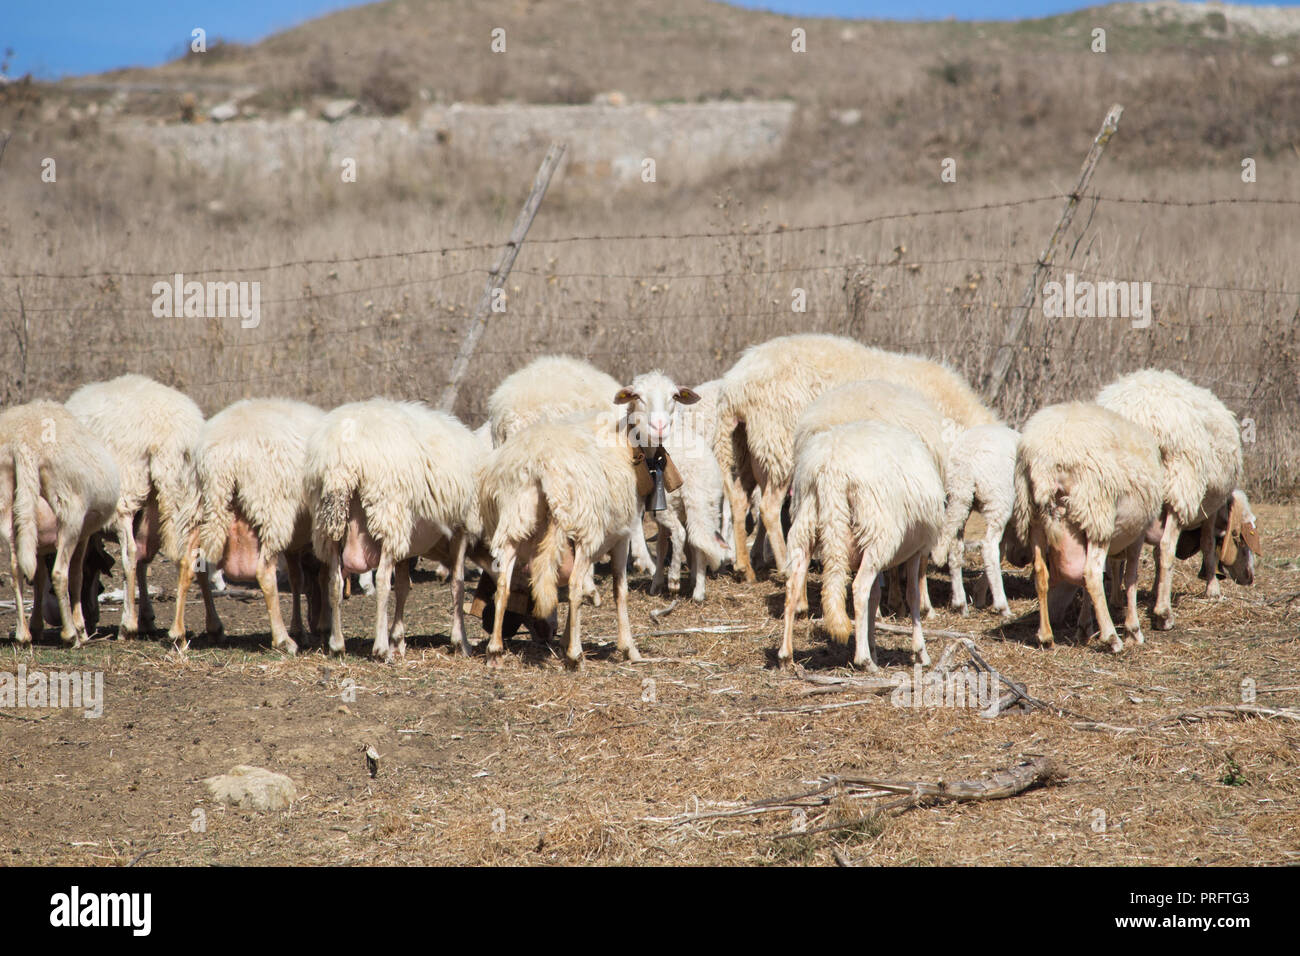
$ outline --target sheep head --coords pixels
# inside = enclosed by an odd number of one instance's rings
[[[663,373],[658,370],[635,377],[631,384],[620,389],[613,398],[615,404],[627,406],[625,420],[632,444],[645,447],[663,444],[670,434],[676,408],[686,406],[699,402],[700,396],[690,388],[679,386]]]

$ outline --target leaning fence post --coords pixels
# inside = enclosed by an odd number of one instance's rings
[[[992,407],[999,397],[1016,350],[1018,346],[1043,273],[1051,265],[1057,244],[1068,228],[1081,197],[1089,182],[1104,149],[1116,131],[1123,108],[1119,103],[1110,108],[1086,158],[1077,184],[1068,197],[1062,214],[1033,270],[1019,306],[1012,313],[1002,343],[994,357],[993,365],[985,386],[985,402]]]
[[[452,364],[447,385],[439,407],[450,414],[453,410],[461,383],[468,369],[471,358],[486,328],[494,295],[506,280],[547,189],[553,174],[566,149],[562,144],[552,143],[538,170],[532,189],[516,220],[509,238],[489,276],[482,295],[468,324],[458,353]]]

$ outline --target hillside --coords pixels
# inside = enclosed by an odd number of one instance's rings
[[[642,103],[787,97],[800,104],[801,128],[788,161],[753,185],[835,182],[871,187],[884,179],[934,180],[937,159],[953,155],[982,180],[1043,170],[1043,163],[1068,169],[1111,100],[1125,104],[1124,132],[1110,161],[1135,169],[1202,166],[1292,153],[1300,139],[1300,10],[1172,3],[1118,4],[1045,19],[1010,23],[848,21],[786,17],[700,0],[389,0],[324,16],[250,46],[214,43],[209,51],[150,70],[126,70],[68,86],[86,90],[97,83],[133,90],[127,109],[174,116],[177,91],[192,89],[208,107],[238,90],[247,112],[276,113],[326,97],[357,97],[371,113],[414,112],[428,103],[584,103],[610,90]],[[792,53],[790,33],[796,25],[807,30],[807,53]],[[491,30],[505,29],[506,52],[490,52]],[[1092,53],[1092,30],[1106,29],[1106,53]],[[883,164],[891,170],[885,178],[871,173]]]

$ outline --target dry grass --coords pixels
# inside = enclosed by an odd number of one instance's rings
[[[83,279],[0,278],[5,398],[64,397],[79,384],[130,370],[150,374],[191,394],[209,414],[244,395],[286,394],[328,406],[377,393],[435,399],[495,251],[525,190],[535,157],[516,157],[500,175],[454,163],[343,184],[315,174],[251,180],[239,169],[209,179],[171,170],[157,156],[87,143],[61,150],[57,186],[0,178],[0,240],[8,250],[5,272],[108,272]],[[793,331],[830,331],[947,360],[977,383],[986,374],[1012,308],[1062,204],[1057,200],[974,213],[901,219],[836,229],[798,227],[1051,195],[1074,181],[1046,174],[1016,181],[905,188],[866,198],[833,186],[778,195],[679,190],[662,183],[596,196],[581,181],[557,181],[510,278],[508,312],[494,318],[473,364],[457,411],[471,424],[482,417],[485,397],[503,376],[540,352],[571,352],[625,377],[658,364],[685,381],[718,376],[748,344]],[[1127,320],[1050,320],[1035,312],[1000,410],[1015,423],[1048,402],[1089,394],[1120,373],[1152,364],[1171,368],[1214,390],[1239,416],[1253,420],[1255,441],[1247,447],[1247,488],[1292,494],[1300,456],[1295,417],[1300,379],[1296,293],[1280,294],[1300,251],[1290,224],[1295,206],[1136,207],[1103,203],[1080,211],[1054,272],[1152,281],[1155,318],[1150,329],[1133,329]],[[244,331],[236,320],[155,319],[150,313],[152,283],[179,271],[191,278],[261,281],[261,327]],[[1232,198],[1265,194],[1210,172],[1145,177],[1109,170],[1105,160],[1093,186],[1104,195]],[[732,234],[714,239],[548,242],[549,237],[620,233],[673,235],[699,232]],[[262,270],[256,266],[308,258],[329,260],[421,249],[444,253]],[[6,167],[37,168],[47,146],[16,139],[5,156]],[[1270,197],[1300,200],[1295,177],[1282,174],[1265,191]],[[807,313],[790,310],[796,287],[807,291]]]
[[[892,708],[888,697],[855,694],[808,697],[805,683],[773,668],[781,592],[772,584],[745,586],[717,578],[704,607],[680,606],[665,621],[651,622],[647,612],[667,603],[634,588],[633,617],[636,632],[726,623],[745,625],[739,635],[685,635],[642,640],[643,664],[619,663],[610,643],[591,646],[582,673],[565,672],[554,649],[515,641],[503,671],[489,672],[481,659],[448,659],[446,588],[420,584],[412,593],[413,645],[405,662],[389,667],[364,660],[373,604],[358,597],[345,606],[350,657],[336,662],[316,651],[288,660],[270,652],[261,600],[220,602],[233,644],[197,649],[182,661],[154,643],[98,641],[76,654],[42,645],[31,656],[6,649],[2,668],[56,666],[105,671],[105,716],[96,721],[61,712],[37,721],[2,720],[14,759],[0,770],[8,825],[0,836],[0,860],[25,863],[123,863],[150,849],[146,863],[479,864],[827,864],[835,853],[879,864],[1276,864],[1294,862],[1300,826],[1300,725],[1253,718],[1155,726],[1165,716],[1240,700],[1242,679],[1254,679],[1263,706],[1297,704],[1300,511],[1268,504],[1260,509],[1267,558],[1253,590],[1225,584],[1226,602],[1204,601],[1189,562],[1176,571],[1177,628],[1115,655],[1066,640],[1048,653],[1036,647],[1030,582],[1013,574],[1009,590],[1017,620],[1003,628],[984,612],[964,619],[943,609],[932,627],[973,632],[987,661],[1044,701],[1108,724],[1146,728],[1129,734],[1080,730],[1075,717],[1040,712],[983,719],[972,710]],[[846,801],[807,823],[850,822],[842,831],[791,838],[792,814],[720,819],[680,827],[652,820],[809,789],[803,782],[831,773],[932,781],[978,778],[1035,753],[1053,757],[1068,775],[1062,783],[1001,801],[920,809],[878,820]],[[290,774],[301,794],[291,813],[260,816],[210,805],[199,780],[245,761]],[[812,674],[845,674],[846,653],[803,624],[796,638],[797,660]],[[907,669],[905,636],[882,636],[882,664],[891,672]],[[610,602],[589,612],[592,635],[613,633]],[[362,752],[373,744],[381,754],[379,776],[368,777]],[[190,829],[195,807],[206,812],[207,832]],[[807,706],[859,702],[856,706],[807,712]],[[340,698],[348,678],[356,684],[356,701]],[[936,605],[948,595],[942,577],[935,577]],[[930,637],[936,659],[944,640]]]

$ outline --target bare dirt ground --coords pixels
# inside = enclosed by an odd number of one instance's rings
[[[809,697],[810,684],[773,667],[782,593],[772,581],[750,586],[715,577],[704,606],[684,602],[656,623],[647,612],[667,605],[635,578],[631,606],[635,634],[739,623],[744,632],[640,637],[646,661],[632,666],[614,655],[612,600],[586,614],[589,653],[581,673],[566,672],[554,647],[515,640],[502,670],[448,656],[448,588],[428,581],[412,590],[407,660],[388,667],[367,659],[374,601],[359,595],[347,601],[348,657],[331,660],[317,647],[291,660],[271,651],[261,596],[218,599],[229,637],[222,646],[198,640],[184,659],[169,650],[164,634],[123,642],[103,636],[75,653],[59,648],[54,628],[32,652],[0,644],[0,668],[103,670],[105,705],[99,720],[68,711],[0,710],[0,864],[828,864],[834,856],[878,864],[1281,864],[1300,860],[1300,724],[1274,718],[1160,722],[1202,706],[1240,703],[1243,679],[1254,680],[1260,705],[1278,707],[1300,703],[1300,506],[1260,505],[1265,554],[1252,590],[1224,582],[1225,602],[1206,601],[1191,560],[1176,571],[1176,625],[1115,656],[1062,634],[1054,651],[1036,647],[1032,587],[1020,572],[1007,576],[1015,621],[1001,628],[986,610],[965,618],[945,609],[949,583],[937,574],[930,585],[939,613],[931,628],[970,632],[989,663],[1047,702],[1133,732],[1079,730],[1079,717],[1040,712],[984,718],[971,708],[896,709],[887,697],[853,692]],[[856,772],[874,777],[932,781],[980,778],[1030,755],[1050,755],[1068,778],[1003,801],[929,807],[875,819],[861,800],[808,814],[808,829],[838,821],[852,826],[785,839],[796,823],[788,811],[677,825],[649,820],[804,790],[820,775]],[[258,815],[212,804],[200,781],[245,762],[288,774],[299,796],[288,812]],[[846,674],[847,652],[800,624],[795,657],[809,674]],[[909,668],[905,635],[883,634],[880,663],[891,673]],[[157,617],[169,618],[171,585],[160,570],[152,579],[168,588]],[[371,745],[382,754],[372,780],[363,753]],[[931,635],[930,654],[936,660],[948,640]],[[12,630],[13,612],[2,611],[0,629]]]

